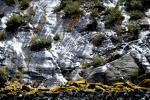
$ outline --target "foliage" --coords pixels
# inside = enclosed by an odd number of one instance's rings
[[[15,3],[15,1],[13,0],[5,0],[5,3],[10,6],[11,5]]]
[[[92,39],[92,44],[95,46],[100,46],[101,45],[103,40],[104,40],[104,36],[100,33],[97,33]]]
[[[130,14],[130,18],[131,20],[135,20],[140,19],[144,17],[144,13],[140,11],[136,10],[135,11],[131,11]]]
[[[0,41],[3,41],[5,38],[5,33],[4,32],[0,32]]]
[[[91,65],[95,67],[97,67],[103,64],[104,63],[104,59],[101,57],[95,57],[92,62]]]
[[[121,12],[122,11],[120,11],[116,8],[109,8],[108,10],[107,8],[105,19],[105,26],[106,28],[110,28],[116,24],[120,21],[121,21],[123,17],[122,18]]]
[[[13,17],[12,15],[8,21],[7,20],[6,26],[7,24],[6,30],[8,31],[12,31],[13,32],[17,30],[20,26],[25,24],[25,18],[23,16],[19,16],[13,15]]]
[[[24,10],[29,7],[29,0],[22,0],[21,5],[21,9]]]
[[[0,67],[0,85],[2,85],[6,82],[8,78],[8,74],[6,70],[6,69]]]
[[[79,1],[73,1],[68,3],[67,3],[64,9],[65,14],[68,15],[69,15],[79,12],[80,8],[79,10],[80,6]]]
[[[126,33],[127,38],[124,39],[127,39],[127,41],[132,40],[134,40],[138,38],[138,35],[141,28],[139,24],[131,22],[130,23],[129,22],[127,26],[128,30],[127,35]]]
[[[126,9],[127,11],[136,10],[143,10],[143,0],[125,0],[126,2]]]
[[[33,51],[37,51],[41,50],[45,48],[50,49],[51,47],[51,39],[47,38],[43,36],[36,36],[34,37],[33,37],[30,43],[29,48]]]
[[[91,11],[91,16],[96,17],[100,14],[99,13],[98,8],[93,8]]]

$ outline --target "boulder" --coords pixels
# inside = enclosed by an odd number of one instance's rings
[[[139,68],[130,54],[127,54],[118,59],[110,63],[103,66],[100,66],[96,68],[92,69],[90,68],[83,71],[82,73],[84,73],[82,77],[84,77],[87,81],[94,82],[102,82],[107,84],[109,83],[113,83],[119,81],[123,81],[128,79],[133,76],[136,76],[138,73]]]

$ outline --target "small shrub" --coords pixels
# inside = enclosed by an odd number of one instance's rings
[[[140,11],[136,10],[137,11],[131,11],[130,14],[130,18],[131,20],[135,20],[140,19],[144,17],[144,13]]]
[[[70,15],[76,13],[80,11],[80,5],[79,1],[72,1],[68,3],[67,3],[65,7],[64,6],[64,11],[66,15]]]
[[[98,8],[93,8],[91,12],[91,16],[96,17],[98,17],[99,13]]]
[[[97,47],[98,46],[100,46],[101,45],[103,40],[104,40],[104,36],[100,33],[96,34],[92,39],[92,44]]]
[[[24,17],[20,16],[16,16],[15,15],[11,16],[11,18],[7,21],[6,26],[7,24],[6,30],[9,31],[13,31],[13,32],[17,30],[20,26],[25,24],[25,20]]]
[[[125,33],[125,29],[122,27],[118,27],[116,30],[117,37],[118,36],[120,36],[124,34]]]
[[[24,10],[29,7],[29,0],[22,0],[21,3],[21,10]]]
[[[136,10],[143,10],[143,0],[125,0],[126,2],[126,9],[127,11]]]
[[[120,11],[116,8],[110,8],[106,11],[105,22],[105,26],[106,28],[110,28],[116,24],[123,19],[122,14],[121,16],[121,11]]]
[[[127,34],[127,38],[125,39],[130,40],[134,40],[138,38],[138,35],[141,28],[139,24],[131,22],[127,25],[128,30]]]
[[[4,32],[0,32],[0,41],[3,41],[5,38],[5,33]]]
[[[53,39],[56,41],[59,41],[60,39],[60,35],[57,33],[56,33]]]
[[[51,39],[47,38],[43,36],[37,36],[33,37],[30,43],[29,48],[33,51],[39,51],[45,48],[50,49],[51,47]]]
[[[56,13],[62,10],[63,7],[60,5],[58,5],[53,8],[53,12]]]
[[[97,67],[103,64],[104,63],[104,59],[101,57],[95,57],[92,62],[91,65],[95,67]]]
[[[0,68],[0,85],[3,85],[8,79],[8,75],[7,71],[3,68]]]
[[[16,3],[15,2],[14,0],[13,0],[5,0],[5,3],[9,6]]]

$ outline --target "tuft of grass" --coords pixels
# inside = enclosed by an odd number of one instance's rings
[[[91,65],[95,67],[97,67],[103,64],[104,63],[104,59],[101,57],[95,57],[92,62]]]
[[[121,16],[121,11],[118,10],[118,8],[109,8],[108,10],[107,8],[105,19],[105,26],[106,28],[110,28],[115,25],[123,19],[122,14]]]
[[[76,13],[80,11],[80,5],[79,1],[72,1],[68,3],[67,3],[65,7],[64,6],[64,11],[66,15],[70,15]]]
[[[6,26],[7,24],[6,30],[8,31],[12,31],[13,32],[17,31],[18,28],[22,25],[26,24],[25,19],[23,16],[19,16],[13,15],[13,17],[12,15],[8,21],[7,20]]]
[[[92,44],[97,47],[101,45],[103,40],[104,40],[104,36],[100,33],[97,33],[92,39]]]
[[[29,45],[29,48],[33,51],[39,51],[45,48],[48,49],[52,48],[51,47],[51,39],[48,38],[43,36],[36,36],[34,37],[33,37]]]
[[[21,5],[21,10],[24,10],[28,8],[29,6],[29,0],[22,0],[21,3],[20,7]]]
[[[15,1],[13,0],[4,0],[7,5],[9,6],[15,4]]]
[[[140,19],[144,17],[144,13],[140,11],[136,10],[134,11],[132,11],[129,13],[131,21],[132,20],[136,20]]]
[[[4,84],[8,79],[8,74],[6,70],[6,69],[0,67],[0,85],[4,85]]]

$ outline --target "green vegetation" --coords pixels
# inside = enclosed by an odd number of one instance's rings
[[[98,8],[93,8],[91,11],[91,16],[96,17],[98,17],[99,13]]]
[[[135,20],[140,19],[144,17],[144,13],[140,11],[136,10],[135,11],[131,11],[130,14],[130,18],[131,20]]]
[[[126,36],[127,41],[132,40],[134,40],[138,38],[138,35],[141,28],[139,24],[131,22],[127,25],[128,31],[126,35],[127,37]]]
[[[135,10],[139,10],[143,11],[144,7],[143,6],[143,0],[125,0],[126,2],[126,10],[128,11]]]
[[[105,19],[105,26],[106,28],[110,28],[120,22],[123,18],[121,14],[121,10],[120,12],[117,8],[109,8],[108,10],[107,8]]]
[[[119,26],[116,30],[117,37],[118,36],[120,36],[125,33],[125,32],[124,28],[120,27]]]
[[[80,5],[79,0],[61,0],[60,5],[58,5],[55,7],[54,8],[53,12],[55,12],[55,13],[60,11],[63,10],[64,10],[65,15],[72,15],[72,14],[80,12]]]
[[[2,85],[6,82],[8,78],[8,74],[6,70],[6,69],[0,67],[0,85]]]
[[[103,40],[104,40],[104,36],[100,33],[97,33],[92,39],[92,44],[95,46],[100,46],[101,45]]]
[[[13,0],[5,0],[5,3],[10,6],[11,5],[15,3],[15,1]]]
[[[0,41],[3,41],[5,38],[5,33],[0,31]]]
[[[13,32],[17,31],[17,30],[21,25],[25,25],[26,24],[25,19],[23,16],[18,16],[15,15],[11,16],[11,18],[7,21],[6,26],[7,24],[6,30],[8,31],[12,31]]]
[[[104,63],[104,59],[101,57],[95,57],[92,62],[91,65],[95,67],[97,67],[103,64]]]
[[[59,41],[60,40],[60,36],[57,32],[53,38],[55,41]]]
[[[24,10],[29,7],[29,0],[22,0],[21,3],[21,10]]]
[[[80,8],[79,10],[80,6],[79,1],[73,1],[68,3],[67,3],[64,9],[65,14],[68,15],[69,15],[79,12]]]
[[[43,36],[37,36],[33,37],[29,45],[29,48],[33,51],[39,51],[45,48],[50,49],[51,47],[51,39],[47,38]]]

